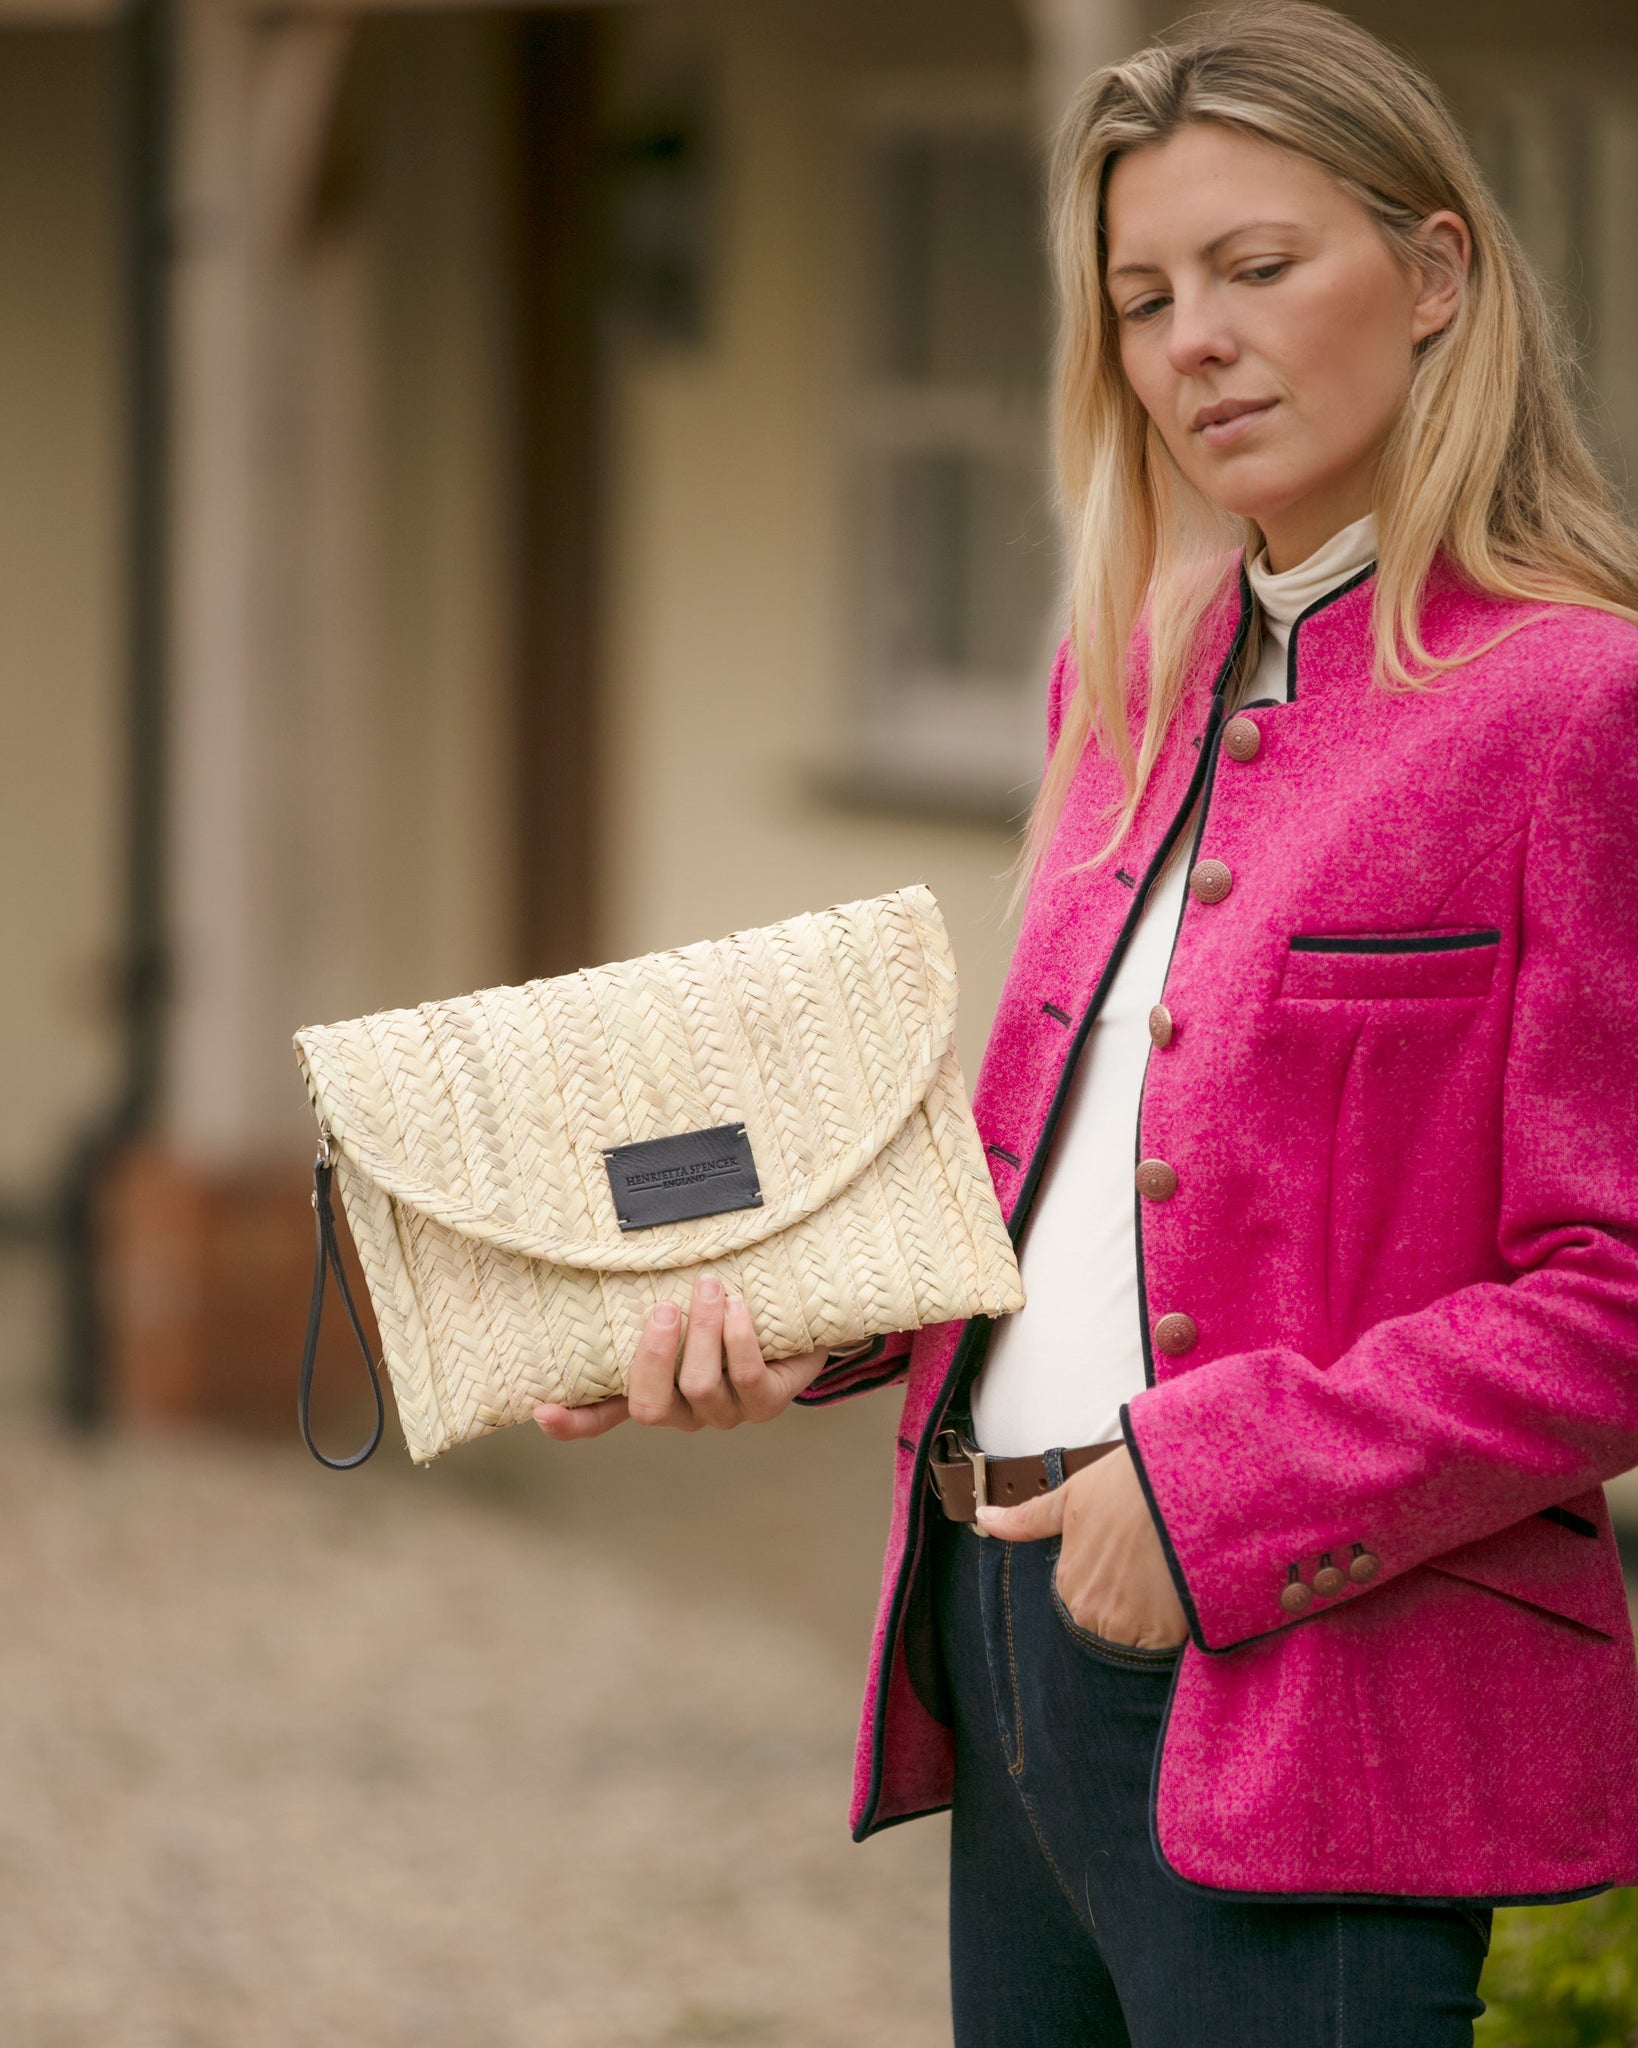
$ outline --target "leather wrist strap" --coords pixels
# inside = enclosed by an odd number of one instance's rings
[[[332,1197],[334,1168],[328,1131],[322,1133],[314,1171],[313,1207],[315,1216],[315,1271],[301,1365],[298,1399],[298,1422],[303,1441],[317,1462],[332,1470],[352,1470],[367,1461],[379,1446],[384,1432],[384,1403],[378,1372],[347,1281],[337,1236]],[[375,1405],[375,1420],[371,1436],[361,1449],[346,1458],[333,1458],[318,1448],[311,1430],[311,1395],[324,1302],[327,1270],[331,1268],[371,1381]]]
[[[989,1458],[961,1432],[946,1429],[934,1441],[928,1469],[929,1480],[948,1520],[963,1524],[974,1524],[981,1493],[985,1505],[1009,1507],[1051,1490],[1055,1484],[1045,1455],[1008,1458]],[[1123,1446],[1119,1441],[1065,1449],[1060,1453],[1064,1479]]]

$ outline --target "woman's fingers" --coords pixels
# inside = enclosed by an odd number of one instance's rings
[[[542,1403],[533,1410],[533,1418],[544,1433],[555,1441],[568,1442],[584,1440],[600,1436],[628,1418],[627,1398],[620,1397],[572,1409],[558,1403]]]
[[[1063,1531],[1066,1500],[1064,1487],[1060,1486],[1011,1507],[986,1506],[978,1510],[978,1522],[986,1534],[1010,1541],[1032,1542],[1056,1535]]]
[[[681,1314],[675,1303],[662,1302],[649,1312],[628,1373],[627,1401],[631,1420],[646,1426],[669,1426],[691,1429],[700,1426],[677,1388],[677,1359]]]
[[[813,1383],[829,1362],[831,1353],[822,1347],[786,1360],[770,1362],[766,1368],[770,1378],[778,1390],[778,1412]]]
[[[1175,1647],[1187,1637],[1187,1623],[1130,1455],[1123,1448],[1074,1476],[1058,1493],[1064,1497],[1063,1542],[1056,1566],[1057,1593],[1078,1625],[1111,1641],[1146,1649]]]
[[[730,1428],[741,1419],[733,1388],[723,1377],[725,1295],[722,1283],[715,1275],[705,1274],[696,1281],[691,1300],[688,1325],[677,1382],[679,1392],[698,1422],[717,1428]]]
[[[745,1420],[765,1421],[778,1414],[788,1401],[774,1369],[764,1360],[750,1312],[743,1300],[733,1296],[726,1305],[723,1327],[723,1346],[732,1393]]]
[[[684,1337],[682,1316],[675,1302],[660,1302],[647,1317],[629,1369],[627,1397],[572,1409],[557,1403],[541,1403],[533,1412],[539,1428],[556,1441],[569,1442],[596,1438],[628,1418],[642,1425],[696,1430],[704,1426],[728,1429],[743,1421],[767,1421],[778,1415],[822,1370],[829,1356],[823,1349],[772,1364],[764,1360],[749,1309],[740,1297],[728,1297],[719,1278],[707,1273],[695,1283]]]

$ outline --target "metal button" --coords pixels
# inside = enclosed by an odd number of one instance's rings
[[[1292,1564],[1288,1571],[1288,1579],[1280,1594],[1280,1605],[1287,1614],[1295,1616],[1304,1612],[1312,1603],[1314,1597],[1312,1589],[1300,1579],[1298,1567]]]
[[[1154,1045],[1163,1049],[1171,1043],[1174,1033],[1173,1021],[1167,1008],[1162,1004],[1157,1004],[1149,1011],[1148,1022],[1149,1034]]]
[[[1344,1573],[1331,1561],[1330,1553],[1321,1556],[1319,1569],[1315,1573],[1312,1584],[1315,1592],[1325,1598],[1335,1597],[1347,1583]]]
[[[1223,749],[1235,762],[1248,763],[1258,755],[1262,741],[1260,729],[1254,720],[1238,714],[1229,720],[1224,729],[1223,738]]]
[[[1159,1319],[1154,1326],[1154,1342],[1162,1352],[1173,1357],[1184,1355],[1193,1348],[1198,1339],[1198,1328],[1193,1318],[1183,1312],[1170,1312]]]
[[[1137,1166],[1135,1176],[1137,1189],[1145,1198],[1154,1201],[1166,1201],[1175,1194],[1178,1184],[1177,1172],[1165,1161],[1158,1159],[1146,1159]]]
[[[1208,858],[1199,862],[1193,867],[1189,879],[1190,890],[1201,903],[1209,905],[1217,904],[1226,898],[1233,886],[1232,873],[1226,864],[1220,860]]]
[[[1380,1559],[1362,1545],[1356,1543],[1352,1548],[1352,1555],[1348,1570],[1348,1578],[1356,1584],[1365,1584],[1380,1570]]]

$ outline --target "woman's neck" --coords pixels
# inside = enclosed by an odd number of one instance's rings
[[[1338,533],[1367,516],[1372,510],[1373,492],[1350,479],[1350,488],[1331,495],[1307,499],[1269,520],[1252,522],[1260,535],[1269,566],[1278,575],[1307,561]]]

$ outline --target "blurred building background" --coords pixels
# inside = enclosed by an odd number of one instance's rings
[[[72,1400],[285,1405],[310,1121],[288,1046],[296,1025],[660,946],[924,877],[944,901],[964,968],[964,1052],[975,1059],[1007,949],[1000,880],[1037,762],[1041,677],[1059,625],[1043,426],[1048,317],[1039,228],[1039,143],[1076,79],[1168,18],[1155,0],[693,0],[540,9],[294,0],[0,0],[0,686],[7,712],[0,923],[12,969],[0,1079],[0,1375],[12,1401]],[[1589,416],[1618,476],[1638,451],[1638,31],[1626,0],[1440,6],[1360,0],[1354,12],[1428,61],[1461,110],[1532,251],[1569,306],[1585,351]],[[131,1137],[143,1141],[139,1190],[109,1203],[103,1166]],[[102,1343],[87,1304],[100,1274]]]
[[[963,1055],[975,1064],[1008,949],[1005,874],[1038,759],[1041,682],[1060,624],[1044,433],[1048,311],[1039,222],[1041,141],[1076,81],[1182,11],[1157,0],[639,0],[560,8],[353,0],[0,0],[0,938],[11,964],[0,1061],[0,1398],[25,1443],[39,1415],[287,1428],[305,1298],[312,1125],[288,1043],[296,1026],[641,951],[925,878],[943,901],[963,967]],[[1452,97],[1583,344],[1588,418],[1616,477],[1638,475],[1638,29],[1629,0],[1355,0],[1351,13],[1424,59]],[[863,1645],[893,1406],[879,1397],[746,1445],[483,1446],[463,1469],[554,1528],[615,1502],[629,1553],[694,1585],[700,1559],[847,1658]],[[436,2020],[380,2039],[512,2040]],[[249,1449],[245,1488],[286,1485]],[[721,2031],[629,2038],[798,2039]]]
[[[0,688],[13,739],[6,751],[0,927],[13,966],[0,1065],[0,1187],[9,1226],[0,1357],[14,1399],[46,1398],[60,1379],[66,1324],[49,1226],[81,1222],[104,1240],[102,1365],[154,1374],[156,1317],[173,1384],[164,1398],[254,1402],[277,1326],[281,1404],[287,1391],[287,1274],[271,1250],[312,1136],[288,1040],[304,1023],[616,956],[928,879],[947,907],[965,972],[964,1049],[980,1045],[1007,948],[1000,880],[1039,752],[1040,679],[1058,631],[1056,565],[1043,446],[1048,310],[1038,227],[1040,139],[1090,64],[1159,27],[1169,10],[1135,0],[647,0],[647,4],[500,9],[327,0],[4,0],[0,15]],[[1626,0],[1445,7],[1359,0],[1368,25],[1409,45],[1435,69],[1468,123],[1537,260],[1572,310],[1588,368],[1587,407],[1612,468],[1638,451],[1638,32]],[[111,1139],[140,1138],[141,1199],[89,1202]],[[84,1307],[70,1316],[83,1377],[98,1364]]]

